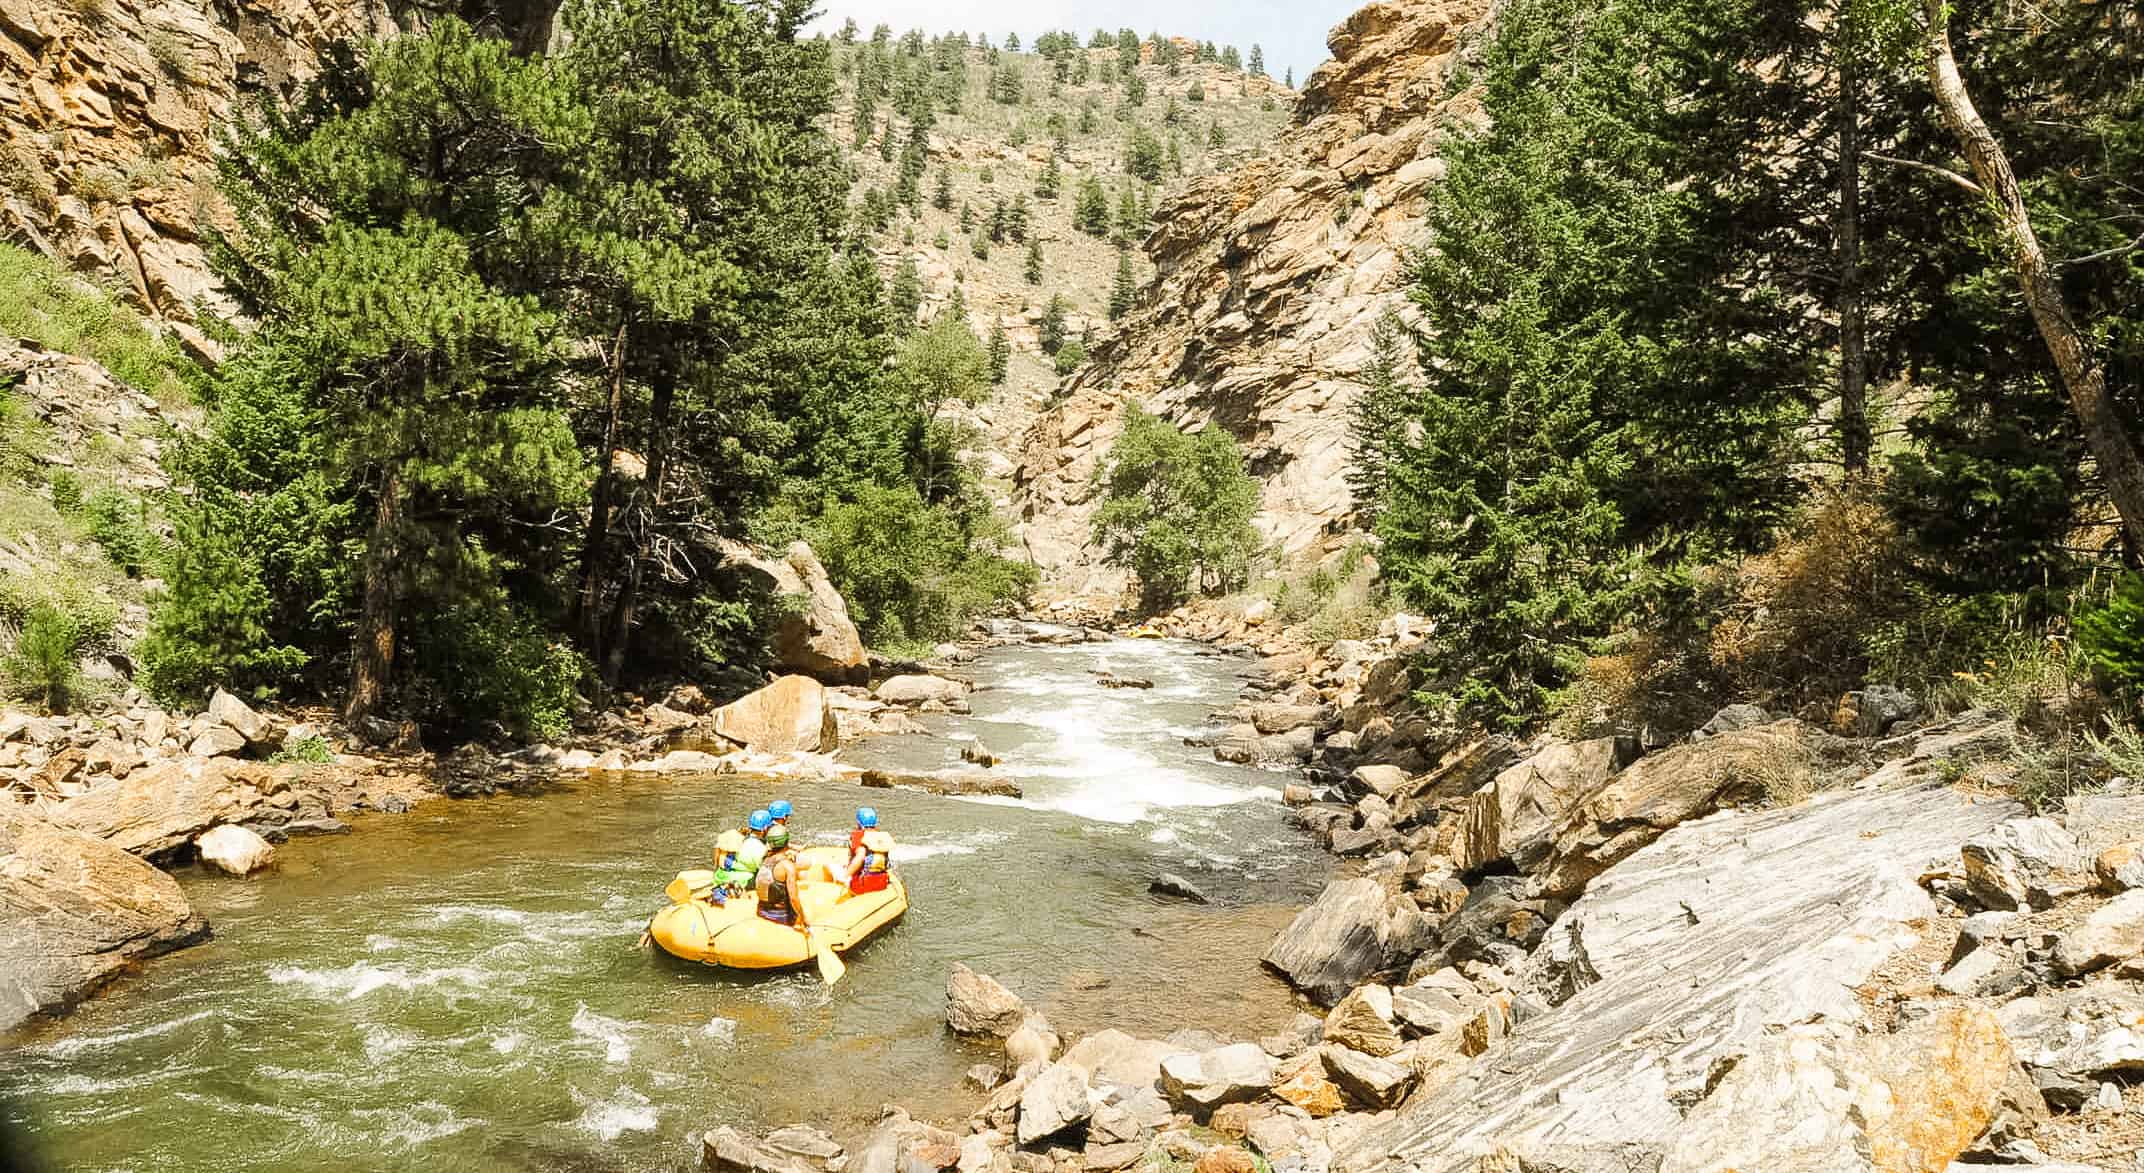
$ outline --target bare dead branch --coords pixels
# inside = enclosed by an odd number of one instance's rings
[[[1985,196],[1985,190],[1980,184],[1960,173],[1937,165],[1865,151],[1861,155],[1866,159],[1931,174],[1962,188],[1975,196]]]

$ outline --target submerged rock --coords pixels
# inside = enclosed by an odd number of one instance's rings
[[[1156,895],[1202,904],[1209,903],[1208,897],[1196,886],[1186,879],[1173,873],[1165,873],[1150,881],[1149,891]]]
[[[957,1034],[990,1036],[1006,1038],[1019,1028],[1027,1016],[1027,1008],[1020,998],[992,977],[975,972],[964,963],[956,962],[949,975],[946,988],[946,1015],[948,1026]]]
[[[978,768],[932,771],[864,770],[860,783],[869,788],[889,789],[893,788],[910,789],[946,796],[970,796],[1021,797],[1024,791],[1009,777]]]
[[[918,674],[893,676],[882,683],[872,692],[875,698],[885,703],[906,706],[915,706],[930,702],[948,704],[963,700],[967,694],[967,687],[960,682],[937,676]]]
[[[207,935],[207,928],[173,878],[117,846],[90,835],[50,824],[0,803],[0,1030],[8,1029],[33,1014],[61,1012],[132,963],[198,941]]]

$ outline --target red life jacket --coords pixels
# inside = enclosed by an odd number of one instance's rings
[[[890,835],[876,829],[859,829],[850,836],[852,857],[858,851],[863,852],[864,857],[850,883],[851,893],[867,893],[886,889],[890,878],[890,853],[893,845]]]

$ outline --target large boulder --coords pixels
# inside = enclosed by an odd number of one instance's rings
[[[838,720],[827,698],[829,693],[817,680],[801,675],[788,675],[714,712],[696,728],[702,732],[693,748],[716,749],[740,746],[764,752],[831,752],[839,746]]]
[[[2087,1107],[2096,1096],[2101,1082],[2129,1081],[2144,1072],[2144,990],[2129,982],[2095,982],[2073,987],[2048,989],[2003,1003],[1996,1014],[2049,1108],[2071,1112]]]
[[[2083,974],[2134,957],[2144,957],[2144,888],[2123,893],[2087,915],[2084,920],[2064,933],[2057,943],[2054,959],[2058,970],[2067,975]]]
[[[126,778],[93,789],[53,807],[50,818],[58,825],[87,833],[140,856],[155,857],[185,846],[216,825],[254,821],[270,810],[282,811],[279,800],[289,789],[287,781],[277,769],[263,764],[216,759],[207,761],[174,761],[135,771]]]
[[[1574,743],[1557,742],[1506,770],[1470,796],[1455,849],[1455,862],[1462,871],[1474,872],[1496,862],[1508,862],[1524,873],[1536,869],[1552,852],[1557,834],[1580,798],[1598,793],[1628,759],[1627,744],[1614,737]]]
[[[260,835],[246,828],[233,825],[223,825],[210,830],[195,841],[196,850],[202,861],[232,875],[247,876],[270,865],[274,858],[274,847]]]
[[[1393,992],[1387,987],[1371,983],[1355,990],[1335,1006],[1323,1024],[1322,1034],[1325,1041],[1378,1057],[1390,1056],[1401,1048],[1404,1041],[1394,1019],[1395,1012]]]
[[[1992,909],[2047,908],[2058,898],[2091,887],[2090,864],[2071,833],[2049,818],[2038,817],[2013,819],[1965,842],[1960,851],[1968,891],[1984,906]]]
[[[1019,1143],[1026,1145],[1059,1133],[1088,1119],[1094,1110],[1089,1093],[1089,1072],[1069,1061],[1060,1061],[1047,1067],[1027,1083],[1020,1096],[1017,1135]]]
[[[1570,813],[1558,828],[1544,864],[1543,894],[1562,899],[1574,898],[1596,876],[1680,824],[1713,812],[1729,797],[1755,794],[1761,777],[1811,752],[1812,730],[1792,720],[1731,732],[1700,742],[1689,743],[1654,754],[1611,776],[1602,785],[1568,797]]]
[[[948,977],[946,991],[946,1015],[948,1026],[957,1034],[990,1036],[1002,1039],[1013,1034],[1027,1017],[1028,1011],[1021,999],[992,977],[975,972],[964,963],[956,962]]]
[[[864,644],[843,598],[809,544],[801,541],[791,544],[781,558],[766,557],[739,543],[724,546],[726,564],[752,572],[785,604],[771,643],[775,663],[786,670],[834,680],[853,679],[869,664]]]
[[[1154,1087],[1159,1079],[1162,1062],[1171,1055],[1180,1053],[1181,1048],[1165,1042],[1138,1038],[1114,1029],[1106,1029],[1081,1039],[1064,1053],[1063,1060],[1077,1065],[1088,1072],[1096,1085],[1113,1085],[1132,1091]]]
[[[1248,1102],[1264,1096],[1276,1083],[1273,1058],[1254,1043],[1237,1043],[1198,1052],[1185,1052],[1167,1057],[1159,1067],[1160,1088],[1172,1103],[1201,1117],[1226,1104]]]
[[[0,804],[0,1032],[35,1013],[58,1013],[137,960],[169,951],[205,937],[208,928],[171,877],[122,849],[93,836],[45,823],[7,804]]]
[[[1272,943],[1261,960],[1300,989],[1325,1005],[1336,1003],[1358,985],[1385,969],[1384,929],[1387,922],[1385,889],[1374,879],[1363,877],[1331,881],[1312,905],[1302,911]]]
[[[270,737],[269,723],[258,713],[235,696],[219,688],[212,697],[206,711],[207,717],[238,733],[249,746],[265,743]]]
[[[1791,808],[1722,813],[1669,830],[1592,882],[1517,976],[1531,1009],[1458,1080],[1424,1087],[1394,1119],[1348,1144],[1335,1163],[1345,1173],[1407,1169],[1428,1173],[1475,1173],[1483,1158],[1500,1147],[1545,1168],[1657,1168],[1721,1074],[1771,1046],[1776,1034],[1805,1023],[1862,1024],[1867,1011],[1855,991],[1896,952],[1919,941],[1916,925],[1937,919],[1936,903],[1918,882],[1932,861],[1955,860],[1958,843],[2021,812],[2013,802],[1969,802],[1940,784],[1827,793]],[[1768,1138],[1754,1129],[1746,1139],[1761,1146]]]
[[[1690,1115],[1659,1166],[1660,1173],[1712,1173],[1739,1168],[1771,1173],[1933,1173],[1947,1168],[2011,1104],[2017,1061],[2001,1025],[1987,1008],[1963,1003],[1947,1007],[1894,1034],[1865,1036],[1839,1023],[1799,1024],[1764,1042],[1725,1075]]]

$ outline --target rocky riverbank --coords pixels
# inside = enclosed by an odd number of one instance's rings
[[[1460,738],[1416,704],[1409,656],[1423,625],[1398,616],[1375,639],[1314,645],[1274,632],[1255,605],[1180,612],[1164,628],[1263,654],[1262,666],[1216,756],[1308,771],[1288,792],[1297,816],[1340,857],[1334,880],[1271,944],[1263,960],[1317,1009],[1277,1036],[1141,1039],[1110,1030],[1069,1041],[997,983],[956,967],[948,988],[948,1030],[1004,1039],[1004,1061],[970,1073],[982,1103],[968,1119],[924,1125],[898,1109],[852,1146],[800,1127],[762,1137],[722,1126],[702,1138],[703,1167],[716,1170],[957,1169],[964,1173],[1079,1173],[1141,1166],[1322,1171],[1923,1170],[1952,1173],[1993,1165],[2067,1173],[2144,1170],[2144,788],[2125,780],[2036,814],[2011,797],[2018,732],[2005,716],[1977,710],[1940,719],[1893,691],[1848,694],[1820,723],[1734,706],[1685,741]]]

